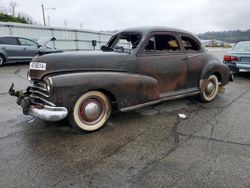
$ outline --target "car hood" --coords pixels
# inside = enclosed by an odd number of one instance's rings
[[[81,52],[61,52],[53,53],[37,56],[33,58],[32,62],[46,63],[46,70],[36,70],[30,69],[30,75],[31,79],[41,79],[45,76],[49,74],[54,74],[71,72],[88,71],[109,71],[130,72],[134,72],[136,67],[136,60],[134,56],[130,54],[126,53],[107,52],[97,51],[89,51]]]

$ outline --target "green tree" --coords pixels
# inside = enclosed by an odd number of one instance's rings
[[[3,22],[13,22],[24,23],[28,23],[25,18],[21,17],[16,17],[12,16],[2,13],[0,13],[0,21]]]

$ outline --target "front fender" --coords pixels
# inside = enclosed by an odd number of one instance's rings
[[[112,94],[116,101],[117,105],[119,109],[140,104],[148,102],[159,99],[159,85],[157,80],[151,77],[137,74],[136,73],[114,72],[80,72],[76,73],[71,73],[52,76],[50,77],[52,82],[52,95],[53,101],[56,105],[65,107],[69,109],[73,101],[77,98],[83,94],[88,91],[95,90],[103,90],[108,92]]]

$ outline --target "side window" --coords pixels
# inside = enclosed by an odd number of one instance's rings
[[[15,45],[19,45],[17,39],[18,38],[12,37],[1,37],[0,40],[0,44]]]
[[[181,37],[181,38],[183,46],[186,51],[195,51],[193,52],[198,51],[200,51],[201,47],[199,43],[197,43],[197,41],[190,37],[184,36]]]
[[[32,46],[37,47],[37,43],[34,42],[30,40],[22,38],[19,38],[19,41],[21,45],[30,46]]]
[[[155,35],[149,39],[149,40],[146,46],[145,47],[144,51],[156,51],[169,52],[173,52],[180,51],[180,46],[176,37],[172,35],[158,34],[160,35]]]

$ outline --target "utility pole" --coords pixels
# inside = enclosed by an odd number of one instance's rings
[[[45,18],[44,5],[43,4],[41,5],[42,7],[43,20],[44,26],[46,25]]]
[[[42,6],[42,8],[43,20],[44,26],[46,26],[46,22],[45,19],[46,21],[45,14],[45,10],[47,11],[48,10],[55,10],[57,9],[52,7],[46,8],[45,9],[43,3],[41,6]],[[48,23],[50,26],[50,22],[49,24],[50,21],[49,19],[50,19],[48,15]]]

